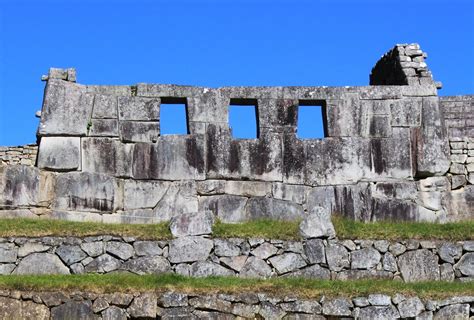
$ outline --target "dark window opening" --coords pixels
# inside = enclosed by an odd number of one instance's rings
[[[297,133],[298,138],[303,139],[321,139],[327,136],[327,129],[326,106],[325,101],[315,100],[300,100],[298,110]]]
[[[187,98],[163,97],[165,98],[161,98],[160,111],[160,135],[166,135],[179,134],[184,135],[189,134],[188,118],[187,111]]]
[[[229,107],[229,123],[231,130],[233,138],[238,139],[255,139],[259,137],[258,114],[257,99],[231,99]]]

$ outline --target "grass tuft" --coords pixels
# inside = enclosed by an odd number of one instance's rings
[[[277,295],[287,295],[303,297],[338,296],[355,297],[373,293],[415,295],[426,298],[441,298],[456,295],[468,295],[474,293],[474,282],[467,283],[455,282],[432,282],[404,283],[400,281],[384,280],[333,281],[296,278],[254,279],[243,279],[235,277],[222,277],[190,278],[172,274],[158,275],[146,275],[142,276],[127,274],[110,274],[106,275],[89,274],[85,275],[52,275],[0,276],[0,289],[4,289],[28,291],[83,291],[99,293],[155,291],[160,292],[168,290],[173,290],[191,293],[210,293],[221,292],[225,293],[262,292]]]

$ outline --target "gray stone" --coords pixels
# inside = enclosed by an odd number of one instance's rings
[[[50,247],[45,245],[41,243],[29,242],[28,242],[18,248],[18,257],[23,257],[36,252],[42,252],[47,251]]]
[[[106,299],[109,304],[114,305],[121,307],[125,307],[129,306],[133,299],[134,298],[133,294],[122,293],[118,292],[114,292],[114,293],[109,294],[105,294],[102,296]]]
[[[169,259],[171,263],[191,262],[200,261],[206,261],[213,247],[213,241],[202,237],[196,236],[190,236],[188,237],[182,237],[175,239],[170,242],[169,251]]]
[[[246,208],[246,220],[265,219],[272,219],[289,221],[293,221],[304,218],[305,216],[302,206],[292,202],[280,200],[272,198],[252,198],[248,200]]]
[[[474,240],[470,240],[472,241],[464,241],[463,246],[463,250],[468,251],[474,251]]]
[[[278,252],[278,249],[273,245],[267,242],[264,242],[264,243],[258,246],[258,247],[251,251],[251,254],[261,259],[266,259],[274,255]]]
[[[217,196],[200,197],[199,202],[199,210],[210,210],[223,222],[228,223],[232,223],[241,222],[246,220],[245,212],[245,208],[248,200],[248,198],[242,196],[226,195],[215,195]]]
[[[96,257],[104,253],[104,248],[105,246],[103,242],[102,241],[98,241],[96,242],[91,242],[83,243],[80,245],[82,250],[87,253],[90,257]]]
[[[142,318],[146,319],[149,318],[156,319],[157,309],[157,298],[155,294],[151,293],[142,293],[138,296],[136,296],[127,310],[127,311],[132,318]]]
[[[278,274],[282,274],[296,270],[301,268],[307,265],[307,264],[304,260],[301,255],[293,253],[287,253],[275,256],[269,259],[270,263],[274,266]]]
[[[7,263],[16,262],[17,257],[18,253],[18,248],[16,248],[14,244],[8,243],[1,243],[0,246],[0,263]]]
[[[215,254],[220,257],[229,257],[238,256],[240,253],[240,249],[235,242],[235,241],[224,239],[214,239],[214,247],[215,245],[214,252]]]
[[[459,271],[465,276],[474,276],[474,253],[465,253],[461,258],[458,263],[454,265],[454,269]]]
[[[111,306],[101,312],[102,320],[125,320],[127,319],[127,315],[126,311],[122,309],[115,306]]]
[[[321,263],[326,263],[325,248],[323,241],[320,239],[308,239],[304,244],[304,252],[310,264]]]
[[[0,194],[2,195],[0,198],[0,208],[5,206],[7,209],[11,207],[30,206],[37,206],[42,199],[41,192],[48,193],[52,186],[46,181],[47,175],[40,172],[38,168],[24,165],[16,165],[14,166],[0,166]]]
[[[439,280],[440,275],[439,274],[438,256],[435,255],[430,251],[426,249],[417,250],[406,252],[398,258],[398,262],[399,268],[403,278],[407,282],[422,281]]]
[[[158,305],[166,308],[173,307],[187,306],[188,304],[188,298],[187,294],[180,293],[176,292],[166,292],[162,294],[161,294],[158,299]]]
[[[387,295],[381,294],[371,294],[368,296],[368,300],[371,305],[376,306],[386,306],[391,305],[391,297]]]
[[[322,237],[327,238],[334,238],[336,234],[334,227],[331,221],[331,215],[329,211],[321,207],[313,207],[310,212],[303,220],[300,224],[300,233],[303,238],[318,238]]]
[[[214,221],[214,217],[212,211],[202,211],[194,213],[186,213],[176,216],[171,219],[170,226],[171,233],[175,237],[191,236],[211,234]]]
[[[335,276],[336,280],[356,280],[377,279],[393,279],[393,275],[391,272],[380,270],[345,270],[338,272]]]
[[[161,319],[165,320],[188,319],[198,319],[197,315],[192,314],[193,308],[191,307],[178,307],[174,308],[167,308],[161,311]]]
[[[306,197],[306,192],[312,189],[306,186],[298,185],[291,185],[277,182],[272,184],[272,194],[274,198],[282,200],[289,201],[300,204],[304,204]]]
[[[193,298],[189,299],[189,305],[197,309],[212,310],[228,313],[232,312],[232,306],[231,302],[220,299],[214,295],[208,295],[206,296],[200,296]]]
[[[376,240],[378,241],[374,241],[374,246],[379,252],[383,253],[387,252],[390,244],[390,242],[386,240]]]
[[[11,274],[14,269],[15,269],[16,265],[14,264],[0,264],[0,275],[7,275]]]
[[[118,97],[118,114],[120,120],[127,120],[148,121],[159,120],[159,111],[160,103],[159,99],[148,98],[142,97],[135,97]]]
[[[298,299],[297,301],[291,302],[282,303],[279,305],[285,312],[299,313],[316,314],[321,312],[321,306],[317,301],[311,300],[306,300]]]
[[[341,245],[333,243],[329,243],[329,244],[326,248],[326,257],[329,268],[332,271],[340,271],[345,268],[349,268],[350,264],[349,259],[349,253],[346,248]]]
[[[324,315],[333,316],[350,316],[351,314],[351,309],[353,306],[352,302],[349,299],[345,298],[326,298],[322,303],[322,312]]]
[[[117,108],[117,96],[113,95],[96,94],[94,97],[94,103],[92,115],[92,118],[99,119],[118,119]]]
[[[56,250],[56,254],[60,257],[62,261],[68,265],[68,266],[80,261],[87,257],[87,255],[79,246],[75,245],[71,246],[72,245],[65,245],[58,247]]]
[[[130,272],[141,275],[148,274],[158,274],[167,273],[171,271],[171,266],[167,259],[160,256],[145,256],[131,259],[124,263],[121,268]]]
[[[440,280],[443,281],[454,281],[455,277],[455,273],[452,265],[448,263],[445,263],[440,265]]]
[[[451,188],[454,189],[452,190],[457,189],[467,184],[467,180],[465,175],[453,175],[451,178]]]
[[[243,277],[251,277],[249,278],[258,277],[267,278],[271,276],[272,272],[272,271],[269,265],[263,260],[256,257],[255,257],[250,256],[247,260],[242,268],[240,272],[240,276]]]
[[[81,274],[85,273],[85,269],[82,263],[75,263],[70,266],[70,269],[73,274]]]
[[[353,298],[352,300],[354,304],[354,306],[359,307],[365,307],[370,305],[369,301],[367,297],[355,297],[357,298]]]
[[[220,276],[230,276],[234,275],[234,272],[218,264],[212,262],[206,261],[199,261],[192,264],[190,271],[190,275],[194,277],[199,277]]]
[[[371,269],[375,267],[380,261],[381,257],[380,253],[376,250],[372,248],[365,248],[351,252],[351,269]]]
[[[449,319],[460,319],[458,320],[464,319],[469,320],[470,306],[469,304],[455,304],[453,305],[446,306],[437,311],[434,315],[434,320]]]
[[[129,143],[132,142],[146,142],[153,143],[157,142],[159,137],[159,133],[158,122],[131,121],[120,121],[119,129],[121,141]]]
[[[128,210],[133,209],[150,208],[154,208],[158,203],[162,199],[169,189],[170,183],[165,181],[144,181],[126,180],[124,184],[124,209]]]
[[[244,266],[247,260],[248,256],[241,255],[241,256],[224,257],[220,258],[220,262],[224,265],[238,272],[240,272]]]
[[[406,251],[406,247],[403,245],[397,242],[389,246],[389,250],[394,256],[398,256],[405,252]]]
[[[102,254],[86,265],[85,266],[85,271],[88,272],[103,273],[107,273],[116,270],[120,268],[122,263],[117,259],[108,254]]]
[[[94,313],[97,313],[102,311],[109,307],[109,304],[106,299],[102,297],[99,297],[93,302],[92,307]]]
[[[271,183],[266,182],[254,181],[237,181],[229,180],[231,181],[226,181],[224,190],[225,194],[242,196],[251,197],[263,197],[268,196],[272,194],[272,187]]]
[[[386,252],[383,257],[382,261],[383,267],[384,270],[392,272],[397,272],[398,270],[397,262],[395,257],[390,252]]]
[[[256,314],[260,311],[260,306],[256,305],[249,305],[241,303],[234,303],[232,309],[232,314],[245,318],[251,318],[249,319],[255,318]]]
[[[88,135],[92,137],[118,137],[119,133],[118,128],[118,120],[116,119],[92,119],[90,123],[91,124],[90,128],[89,133]]]
[[[132,245],[125,243],[117,241],[111,241],[106,243],[105,250],[108,253],[123,260],[126,260],[130,258],[134,255],[134,250]]]
[[[398,310],[394,306],[390,305],[391,306],[373,306],[362,308],[360,310],[359,315],[359,319],[364,320],[387,320],[396,319],[400,317]]]
[[[433,318],[433,312],[431,311],[426,311],[419,314],[419,315],[415,317],[415,320],[432,320]]]
[[[259,315],[265,319],[274,319],[278,320],[283,318],[284,317],[286,313],[278,307],[268,302],[262,302],[261,305],[260,312],[259,310]]]
[[[69,301],[59,306],[51,308],[51,319],[84,319],[86,320],[93,319],[95,320],[99,317],[95,315],[92,309],[92,305],[90,301]]]
[[[298,277],[316,279],[328,280],[331,279],[331,273],[328,268],[324,268],[317,264],[315,264],[291,273],[287,274],[288,276],[293,277]]]
[[[70,274],[69,270],[61,261],[57,256],[49,253],[34,253],[27,256],[21,260],[17,267],[13,272],[13,274],[23,275],[26,274]]]
[[[441,245],[441,246],[438,251],[438,253],[441,259],[452,264],[461,257],[462,253],[462,246],[447,242],[446,242]]]
[[[413,297],[407,299],[403,301],[398,304],[398,310],[401,318],[414,317],[418,316],[421,312],[425,310],[423,302],[417,297]]]
[[[37,162],[38,167],[44,169],[50,169],[60,171],[81,170],[81,156],[80,137],[44,137],[41,139]]]
[[[133,247],[137,256],[153,256],[160,255],[164,252],[163,251],[160,247],[158,242],[156,241],[136,241],[133,243]]]

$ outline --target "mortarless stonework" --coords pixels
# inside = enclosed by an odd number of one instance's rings
[[[39,216],[69,220],[120,223],[150,223],[169,220],[176,215],[210,210],[223,222],[236,222],[261,218],[290,220],[301,219],[317,206],[357,220],[372,221],[387,219],[443,222],[473,218],[474,206],[473,164],[474,140],[472,121],[473,96],[438,98],[436,85],[424,61],[425,55],[416,44],[396,46],[379,61],[371,72],[371,86],[359,87],[233,87],[213,88],[139,83],[133,86],[94,86],[77,84],[74,70],[51,69],[47,81],[38,132],[39,150],[36,167],[0,165],[0,217]],[[259,139],[233,139],[228,121],[228,107],[232,101],[257,103]],[[322,139],[298,139],[297,134],[298,105],[312,102],[323,105],[327,136]],[[160,103],[186,102],[189,135],[160,135]]]

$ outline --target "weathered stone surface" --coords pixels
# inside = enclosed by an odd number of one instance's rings
[[[202,211],[194,213],[186,213],[176,216],[171,219],[170,225],[170,229],[173,236],[176,237],[211,234],[214,221],[214,216],[212,211]]]
[[[102,254],[93,260],[85,266],[85,271],[88,272],[102,273],[106,273],[119,269],[121,266],[121,261],[107,254]]]
[[[87,136],[94,137],[119,137],[119,127],[118,123],[119,123],[117,119],[92,119],[90,122],[90,128]]]
[[[158,141],[159,137],[159,133],[158,122],[129,121],[120,121],[119,130],[121,141],[126,143],[135,142],[143,142],[154,143]]]
[[[180,293],[176,292],[165,292],[159,297],[158,301],[158,305],[161,306],[168,308],[171,307],[187,306],[188,304],[188,296],[185,294]]]
[[[462,253],[462,246],[451,243],[443,243],[439,249],[438,253],[441,259],[452,264],[461,257]]]
[[[48,81],[46,87],[38,133],[40,136],[55,135],[68,135],[85,136],[87,133],[87,124],[91,116],[93,103],[93,95],[86,93],[85,86],[79,85],[74,83],[53,79]]]
[[[127,120],[148,121],[159,120],[159,111],[160,103],[159,99],[148,98],[140,97],[135,97],[118,97],[118,114],[120,120]]]
[[[262,302],[259,314],[261,316],[265,319],[282,319],[285,315],[286,313],[278,307],[277,307],[269,302]]]
[[[336,298],[334,299],[325,299],[322,303],[322,312],[324,315],[335,316],[350,316],[351,314],[351,309],[353,305],[351,301],[349,299],[343,298]]]
[[[41,140],[39,150],[37,164],[39,168],[45,169],[49,169],[57,171],[62,171],[81,170],[81,154],[80,137],[43,137]]]
[[[105,249],[106,252],[123,260],[127,260],[128,259],[134,255],[134,251],[133,246],[129,244],[116,241],[110,241],[112,242],[107,242]]]
[[[116,210],[120,204],[120,196],[118,190],[118,184],[116,180],[105,175],[82,172],[83,173],[65,173],[57,176],[55,190],[56,196],[54,204],[54,209],[65,210],[83,211],[104,212],[108,212]]]
[[[161,255],[163,251],[160,247],[158,242],[156,241],[136,241],[133,243],[133,247],[137,256],[150,256]]]
[[[0,194],[2,195],[0,198],[0,207],[33,206],[37,204],[40,200],[41,180],[40,171],[34,167],[23,165],[19,165],[17,166],[0,166]]]
[[[416,250],[407,252],[400,256],[398,265],[403,278],[406,282],[423,281],[435,280],[439,280],[439,274],[438,257],[428,250],[426,249]]]
[[[115,306],[111,306],[101,312],[102,320],[125,320],[127,319],[127,315],[126,311],[122,309]]]
[[[143,319],[151,318],[155,319],[157,311],[157,298],[155,294],[151,293],[143,293],[136,297],[135,297],[130,306],[127,310],[131,317],[138,318],[145,318]]]
[[[65,263],[69,266],[70,265],[80,261],[87,257],[87,254],[79,247],[81,246],[62,245],[64,246],[61,246],[56,249],[56,253],[61,259]]]
[[[381,257],[380,253],[376,250],[372,248],[365,248],[351,252],[351,269],[370,269],[375,267],[380,261]]]
[[[346,248],[338,244],[330,243],[326,248],[326,256],[328,265],[330,270],[335,271],[340,271],[345,268],[349,268],[350,264],[349,253]]]
[[[278,273],[278,274],[282,274],[293,271],[297,269],[301,268],[307,265],[307,264],[304,260],[301,255],[293,253],[287,253],[270,258],[269,259],[270,263],[274,266]]]
[[[329,269],[321,267],[320,265],[317,264],[310,266],[288,274],[286,275],[293,277],[301,277],[305,278],[318,279],[328,280],[332,277],[331,276]]]
[[[459,270],[463,275],[468,276],[474,276],[474,253],[465,253],[461,258],[458,263],[454,265],[455,270]]]
[[[442,308],[438,311],[435,314],[433,319],[435,320],[448,319],[469,319],[470,308],[469,304],[454,304],[452,305],[446,306]]]
[[[359,318],[362,319],[366,320],[373,319],[383,320],[385,319],[389,320],[390,319],[396,319],[400,317],[398,310],[393,306],[371,306],[369,307],[362,308],[360,309]]]
[[[31,319],[46,320],[50,319],[50,312],[47,306],[42,305],[27,301],[22,302],[18,300],[6,297],[0,297],[0,314],[3,319]]]
[[[308,259],[309,263],[313,264],[316,263],[326,263],[325,249],[323,241],[320,239],[310,239],[305,241],[304,248],[304,252]]]
[[[103,242],[97,242],[90,242],[82,243],[81,245],[81,249],[89,255],[89,256],[94,257],[98,256],[104,253],[104,250],[105,246]]]
[[[266,259],[274,255],[278,252],[278,249],[273,245],[267,242],[266,242],[256,247],[253,251],[252,249],[251,254],[261,259]]]
[[[82,154],[82,171],[87,172],[105,174],[120,177],[132,177],[132,170],[131,166],[133,145],[121,143],[119,140],[110,138],[105,138],[90,137],[90,138],[81,138]]]
[[[92,115],[92,118],[99,119],[118,119],[117,110],[117,98],[115,95],[111,95],[95,94],[94,97],[94,103]]]
[[[182,237],[172,240],[170,244],[169,251],[169,258],[170,262],[175,263],[187,262],[204,261],[207,259],[213,247],[213,241],[202,237],[196,236],[190,236],[188,237]]]
[[[423,302],[417,297],[412,297],[399,303],[398,306],[398,310],[401,318],[415,317],[419,315],[425,309],[424,306]]]
[[[302,237],[305,238],[316,238],[325,237],[332,238],[336,235],[334,227],[331,221],[331,216],[330,211],[321,207],[316,207],[311,209],[309,213],[303,220],[300,224],[299,230]]]
[[[238,272],[240,272],[244,266],[248,258],[247,256],[243,256],[224,257],[220,258],[220,262],[224,265]]]
[[[220,257],[229,257],[236,256],[240,254],[240,248],[237,244],[241,241],[232,241],[232,239],[214,239],[214,247],[215,245],[214,252],[215,254]]]
[[[259,277],[268,278],[272,273],[272,271],[268,264],[263,260],[256,257],[255,257],[250,256],[247,260],[240,272],[240,276],[243,277]]]
[[[17,267],[13,272],[13,274],[20,274],[18,275],[27,274],[68,274],[70,273],[69,269],[65,266],[57,256],[49,253],[33,253],[21,260]]]
[[[378,306],[387,306],[391,304],[391,297],[387,295],[381,294],[371,294],[368,296],[368,300],[371,305]]]
[[[148,256],[146,257],[140,257],[131,259],[124,263],[121,267],[124,270],[130,271],[130,272],[141,275],[150,274],[158,274],[167,273],[171,271],[171,267],[169,261],[163,257],[159,256],[154,256],[150,257]]]
[[[246,220],[264,219],[268,219],[285,220],[292,221],[303,218],[305,215],[302,206],[291,202],[270,198],[252,198],[248,200],[246,208]]]
[[[24,257],[30,254],[30,253],[47,251],[50,247],[45,245],[41,243],[29,242],[28,242],[18,248],[18,257]]]
[[[242,196],[226,195],[216,195],[218,196],[201,197],[199,200],[199,210],[211,210],[222,222],[229,223],[241,222],[246,220],[245,209],[248,199],[248,198]]]
[[[16,261],[18,254],[18,249],[13,245],[15,244],[7,243],[1,243],[0,246],[0,263],[3,263],[16,262]]]
[[[387,271],[394,272],[398,271],[397,261],[396,260],[392,253],[388,252],[386,252],[383,257],[382,259],[383,269]]]
[[[194,277],[198,277],[219,276],[230,276],[234,275],[234,272],[218,264],[212,262],[206,261],[199,261],[192,264],[190,271],[190,275]]]
[[[92,305],[90,301],[69,301],[59,306],[51,308],[51,319],[81,319],[90,320],[88,319],[95,320],[99,318],[94,314],[92,309]]]

